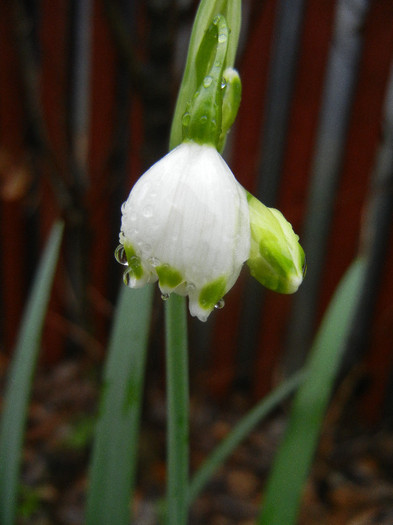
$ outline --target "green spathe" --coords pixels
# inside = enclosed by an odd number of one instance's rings
[[[186,111],[182,118],[183,130],[183,140],[191,140],[199,144],[209,144],[217,148],[222,129],[222,109],[223,97],[222,88],[224,67],[228,45],[228,27],[225,18],[221,15],[217,15],[209,27],[201,44],[197,57],[197,63],[211,64],[209,68],[200,80],[198,87],[187,106]]]
[[[249,193],[247,197],[250,214],[251,242],[250,257],[247,263],[250,269],[251,275],[266,287],[279,293],[290,294],[296,292],[303,279],[305,271],[305,254],[299,243],[299,238],[294,232],[291,225],[279,211],[273,208],[268,208]]]

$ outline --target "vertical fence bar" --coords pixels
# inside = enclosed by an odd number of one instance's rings
[[[287,137],[290,110],[303,24],[304,6],[304,0],[297,0],[289,3],[283,0],[278,2],[274,29],[266,97],[265,102],[265,113],[261,133],[261,156],[257,179],[257,195],[266,205],[271,206],[276,204],[281,177],[284,154]],[[239,379],[248,375],[248,368],[255,358],[256,347],[260,323],[265,294],[260,284],[253,280],[249,280],[246,289],[246,298],[242,314],[241,331],[239,338],[240,349],[238,371]]]
[[[335,4],[329,0],[311,0],[306,3],[296,76],[293,92],[279,194],[277,207],[291,223],[295,232],[300,233],[303,218],[305,198],[309,181],[308,179],[317,124],[323,85],[333,26]],[[250,363],[249,373],[254,379],[254,392],[259,399],[271,389],[284,346],[287,326],[293,297],[270,292],[266,294],[263,309],[263,315],[258,333],[258,345],[257,362]],[[301,245],[304,239],[300,238]]]
[[[307,277],[294,300],[290,324],[287,350],[284,359],[284,367],[287,373],[299,368],[304,359],[315,326],[317,302],[321,284],[321,277],[338,181],[346,140],[346,136],[356,82],[363,41],[360,29],[364,23],[370,2],[366,0],[359,0],[352,2],[341,0],[337,6],[334,35],[326,76],[317,141],[311,171],[311,180],[308,198],[305,227],[302,236],[303,246],[307,255],[308,265]]]
[[[370,350],[371,336],[377,337],[376,331],[371,331],[370,320],[376,321],[376,309],[379,295],[390,295],[390,306],[393,289],[393,280],[390,276],[392,260],[391,250],[393,233],[393,82],[393,68],[392,66],[384,110],[383,138],[377,153],[374,171],[371,183],[371,193],[363,223],[362,248],[367,262],[365,283],[361,293],[359,306],[350,339],[347,354],[347,367],[364,354],[365,350],[369,347],[369,351],[366,357],[368,377],[371,381],[365,399],[365,412],[370,422],[375,423],[382,411],[384,394],[388,391],[389,395],[386,406],[391,417],[391,410],[392,395],[388,383],[391,378],[393,361],[391,355],[391,339],[386,332],[383,340],[379,339],[379,344],[373,343]]]

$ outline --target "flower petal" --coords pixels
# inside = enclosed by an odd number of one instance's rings
[[[203,301],[200,296],[204,288],[219,279],[225,279],[225,284],[222,288],[222,295],[232,287],[238,276],[242,265],[248,258],[250,246],[249,215],[245,191],[236,180],[226,163],[214,147],[187,142],[177,147],[148,170],[136,183],[123,207],[121,242],[125,247],[130,244],[142,263],[143,269],[152,275],[148,279],[158,278],[161,290],[165,293],[173,292],[190,295],[190,312],[200,318],[207,316],[215,306],[209,302]]]

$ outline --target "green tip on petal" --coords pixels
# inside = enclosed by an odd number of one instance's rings
[[[164,264],[156,267],[156,271],[158,276],[160,289],[164,292],[168,292],[174,290],[178,286],[184,281],[183,277],[179,271],[167,264]]]
[[[291,225],[277,209],[267,207],[249,193],[248,200],[250,214],[251,242],[250,257],[247,263],[250,269],[251,275],[267,288],[280,293],[289,294],[296,292],[303,280],[305,272],[305,254],[299,243],[299,237],[294,233]]]
[[[128,273],[129,274],[132,272],[133,277],[137,280],[142,279],[144,273],[143,268],[140,257],[138,257],[132,245],[128,243],[124,244],[124,248],[126,255],[129,268]]]
[[[199,306],[205,310],[211,311],[219,302],[222,298],[226,291],[227,279],[223,276],[203,286],[199,295]]]

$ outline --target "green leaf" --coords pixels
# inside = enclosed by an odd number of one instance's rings
[[[4,397],[4,407],[1,420],[0,433],[0,524],[5,525],[14,525],[18,492],[18,480],[22,449],[24,428],[32,380],[39,352],[42,330],[59,253],[63,229],[63,225],[59,223],[53,227],[34,280],[33,285],[22,320],[20,331],[10,368],[7,385]]]
[[[361,258],[353,262],[340,284],[325,315],[312,347],[306,368],[307,378],[295,397],[286,432],[273,465],[273,469],[267,484],[259,525],[292,525],[296,523],[303,488],[312,462],[325,412],[330,398],[357,304],[358,296],[364,278],[365,262]]]
[[[148,286],[132,290],[122,285],[109,346],[109,353],[106,365],[100,413],[97,426],[90,471],[90,486],[88,495],[86,523],[92,525],[109,524],[128,525],[130,521],[130,503],[134,490],[138,448],[138,440],[146,361],[148,337],[151,315],[153,286]]]
[[[198,9],[192,31],[188,52],[185,68],[172,123],[170,142],[170,149],[174,148],[182,142],[182,118],[186,111],[188,103],[196,91],[199,84],[198,81],[205,76],[205,69],[207,65],[200,60],[197,62],[198,53],[205,34],[216,15],[221,14],[224,16],[227,22],[229,31],[229,41],[225,64],[225,68],[229,67],[233,67],[237,48],[241,22],[241,0],[202,0]]]
[[[206,460],[193,477],[190,485],[189,498],[190,503],[193,502],[217,470],[230,455],[244,438],[247,437],[254,427],[259,423],[299,386],[304,379],[305,373],[301,371],[292,377],[284,382],[262,400],[247,414],[241,420],[221,443],[216,447],[211,455]]]

